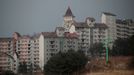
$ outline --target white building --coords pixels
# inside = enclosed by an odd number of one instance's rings
[[[105,12],[103,12],[102,17],[102,23],[105,23],[108,27],[108,33],[109,39],[113,42],[118,38],[127,38],[133,35],[134,35],[134,23],[132,19],[126,19],[122,20],[120,19],[116,19],[116,15],[111,13]]]
[[[61,51],[61,52],[65,52],[71,49],[76,50],[78,50],[78,41],[77,34],[73,33],[66,33],[62,34],[62,33],[58,31],[61,30],[62,30],[60,26],[59,28],[56,28],[60,30],[55,30],[58,32],[42,32],[39,39],[40,43],[40,51],[42,51],[40,55],[42,58],[41,60],[42,62],[40,65],[43,70],[44,64],[48,63],[47,62],[50,58],[51,57],[57,53]]]
[[[116,22],[117,34],[117,38],[127,38],[133,35],[134,35],[134,24],[133,20],[129,19],[125,20],[117,19]]]
[[[116,40],[117,36],[116,35],[116,15],[113,14],[108,12],[103,12],[102,15],[101,19],[102,23],[106,24],[108,27],[108,38],[111,42],[111,46],[112,48],[112,43]]]
[[[102,42],[106,40],[107,38],[108,40],[108,26],[106,24],[102,23],[96,23],[94,18],[90,17],[87,17],[85,21],[83,22],[76,22],[74,18],[75,18],[69,6],[64,16],[64,27],[66,30],[66,32],[70,32],[71,33],[75,32],[77,33],[79,37],[78,36],[79,40],[78,45],[80,50],[83,50],[87,55],[87,52],[92,44],[98,42]]]
[[[27,68],[30,70],[32,64],[33,71],[37,71],[37,68],[43,70],[44,68],[44,64],[46,64],[49,59],[57,53],[61,51],[61,52],[65,52],[71,49],[75,50],[75,51],[79,50],[83,50],[85,53],[85,54],[90,56],[90,52],[89,54],[88,51],[93,44],[102,42],[109,40],[111,41],[110,47],[112,47],[112,43],[118,38],[126,38],[133,35],[134,33],[134,22],[131,20],[116,20],[116,15],[109,13],[106,12],[102,13],[102,17],[101,18],[102,22],[100,23],[96,23],[95,19],[91,17],[87,17],[84,22],[77,22],[75,19],[75,17],[72,12],[70,8],[69,6],[63,18],[64,22],[63,27],[56,27],[55,31],[53,32],[43,32],[32,36],[28,35],[24,35],[22,36],[18,33],[16,32],[14,33],[12,38],[0,38],[0,71],[3,70],[11,70],[17,73],[19,64],[23,62],[26,62],[28,66]]]

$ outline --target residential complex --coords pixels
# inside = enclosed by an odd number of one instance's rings
[[[0,71],[3,69],[9,70],[13,70],[13,66],[14,60],[12,56],[9,55],[13,55],[13,43],[12,38],[0,38]]]
[[[134,24],[133,20],[129,19],[124,20],[118,19],[116,21],[116,26],[117,30],[116,34],[117,32],[117,38],[127,38],[133,35],[134,35]]]
[[[64,27],[66,32],[75,33],[77,33],[79,41],[78,42],[78,47],[79,49],[84,51],[86,55],[91,55],[87,53],[87,52],[92,44],[95,43],[102,42],[106,40],[108,36],[108,26],[106,24],[102,23],[96,23],[94,18],[91,17],[87,17],[84,22],[79,22],[75,21],[74,17],[75,19],[75,17],[72,12],[70,8],[69,6],[64,16]]]
[[[31,69],[32,66],[33,71],[37,71],[37,69],[39,69],[43,70],[44,64],[46,64],[49,59],[57,53],[60,52],[65,52],[72,49],[76,51],[78,50],[82,50],[84,51],[86,55],[90,57],[90,53],[89,50],[92,45],[99,42],[103,43],[110,40],[111,42],[111,46],[112,48],[112,43],[118,38],[126,38],[134,34],[134,22],[131,20],[118,20],[116,19],[116,15],[106,12],[103,12],[102,14],[101,21],[102,19],[101,23],[97,23],[93,17],[88,17],[82,22],[77,22],[75,19],[75,17],[70,8],[69,6],[68,8],[64,15],[63,19],[64,21],[63,25],[60,26],[62,27],[56,27],[55,31],[51,32],[43,32],[32,35],[21,35],[17,32],[13,33],[13,37],[7,38],[0,38],[0,70],[11,70],[15,72],[16,73],[18,72],[18,68],[21,63],[26,62],[26,64],[29,66],[26,68]]]

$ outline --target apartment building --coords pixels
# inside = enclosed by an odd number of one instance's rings
[[[63,34],[62,29],[65,29],[61,27],[58,27],[56,31],[57,32],[43,32],[41,33],[39,41],[43,41],[41,42],[40,43],[40,50],[42,51],[40,55],[42,56],[42,61],[41,59],[42,63],[41,65],[40,63],[41,68],[43,69],[44,64],[48,63],[47,62],[50,58],[51,57],[57,53],[60,52],[66,52],[71,49],[76,50],[77,52],[78,48],[78,41],[77,34],[75,33],[64,33]]]
[[[13,64],[14,60],[12,56],[13,54],[13,43],[12,45],[13,41],[13,38],[0,38],[0,71],[5,70],[12,70],[13,68]]]
[[[39,58],[39,50],[40,52],[39,47],[39,34],[37,35],[32,36],[28,35],[18,36],[18,34],[14,34],[17,35],[16,44],[16,53],[18,54],[17,65],[18,67],[21,63],[25,63],[24,62],[28,65],[27,68],[30,69],[32,68],[34,72],[35,70],[36,72],[37,68],[39,68],[40,61],[39,60],[40,56]]]
[[[1,53],[0,60],[0,69],[3,70],[11,70],[15,72],[16,74],[18,71],[19,65],[24,62],[29,66],[26,67],[30,70],[31,69],[33,69],[33,71],[37,71],[37,69],[41,69],[42,70],[44,69],[44,65],[50,58],[51,57],[57,53],[61,51],[61,52],[65,52],[71,49],[76,50],[78,50],[78,37],[76,33],[64,33],[64,28],[60,27],[57,27],[55,31],[56,32],[43,32],[32,36],[28,35],[21,35],[18,33],[17,32],[13,33],[13,38],[0,38],[0,49]]]
[[[117,38],[123,38],[124,39],[129,37],[133,35],[134,35],[134,23],[132,19],[124,19],[126,20],[117,19],[116,22],[117,34]]]
[[[117,39],[116,30],[116,15],[108,12],[104,12],[102,13],[101,22],[107,25],[108,27],[108,40],[112,43],[108,43],[110,44],[110,48],[112,48],[113,42]]]
[[[108,27],[108,31],[109,41],[110,39],[113,43],[117,38],[124,38],[122,39],[127,38],[131,36],[134,35],[134,23],[132,19],[123,19],[125,20],[120,19],[116,19],[116,15],[108,12],[103,12],[102,15],[102,23],[106,24]]]
[[[112,49],[112,45],[114,41],[118,38],[126,38],[132,36],[134,33],[134,22],[131,20],[120,20],[116,19],[116,15],[112,14],[113,13],[103,12],[102,14],[101,21],[102,19],[101,23],[97,23],[93,17],[88,17],[82,22],[77,22],[75,19],[75,17],[70,8],[69,6],[63,17],[64,22],[62,26],[60,27],[56,27],[55,31],[53,32],[43,32],[32,35],[33,36],[27,35],[21,35],[17,32],[13,33],[13,37],[7,38],[8,37],[2,38],[0,38],[0,71],[3,70],[11,70],[15,72],[16,73],[18,72],[18,68],[20,64],[20,63],[27,62],[25,63],[29,66],[27,67],[30,71],[30,69],[33,69],[33,71],[37,71],[37,68],[43,70],[44,68],[44,64],[46,64],[49,59],[57,53],[60,52],[65,52],[71,49],[75,50],[75,51],[79,50],[83,50],[84,51],[86,55],[90,56],[90,54],[89,50],[92,45],[96,43],[102,43],[106,42],[111,41],[110,46]]]
[[[101,42],[105,41],[108,37],[108,32],[107,34],[108,30],[108,26],[106,24],[102,23],[96,23],[94,18],[90,17],[87,17],[85,21],[83,22],[79,22],[75,21],[74,17],[75,19],[75,17],[72,12],[70,8],[69,6],[64,16],[64,25],[63,25],[66,31],[65,32],[75,33],[73,32],[77,33],[79,41],[78,43],[79,49],[83,50],[87,56],[89,54],[87,53],[89,49],[92,44],[97,42]]]

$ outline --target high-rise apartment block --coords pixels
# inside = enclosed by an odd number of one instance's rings
[[[129,37],[133,35],[134,35],[134,24],[133,20],[129,19],[124,20],[118,19],[116,21],[116,26],[117,30],[116,34],[117,32],[117,38],[124,38],[124,39]]]
[[[0,72],[2,69],[9,70],[13,70],[13,68],[11,68],[15,65],[13,65],[14,61],[12,56],[10,55],[13,55],[13,43],[12,38],[0,38]]]
[[[13,33],[13,37],[10,37],[0,38],[0,71],[5,70],[11,70],[15,72],[16,74],[18,71],[19,65],[24,62],[29,66],[26,67],[30,70],[32,66],[33,71],[37,71],[37,69],[43,70],[44,64],[46,64],[49,59],[57,53],[60,52],[65,52],[71,49],[75,50],[75,51],[79,50],[83,50],[87,56],[90,56],[90,54],[89,50],[92,45],[96,43],[103,43],[106,41],[110,40],[111,42],[111,46],[112,48],[112,43],[118,38],[126,38],[132,36],[134,33],[134,22],[131,20],[122,20],[116,19],[116,15],[107,12],[103,12],[102,15],[101,19],[101,23],[96,23],[95,19],[92,17],[88,17],[82,22],[77,22],[75,19],[75,17],[70,8],[69,6],[63,17],[64,22],[62,26],[61,24],[61,27],[56,27],[55,31],[51,32],[43,32],[32,35],[33,36],[27,35],[21,35],[17,32]]]

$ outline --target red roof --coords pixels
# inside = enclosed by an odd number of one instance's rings
[[[65,35],[66,38],[76,38],[77,40],[78,36],[77,33],[72,33],[66,32]]]
[[[45,37],[49,37],[47,38],[51,37],[54,38],[58,37],[56,33],[57,32],[42,32],[42,35]]]

